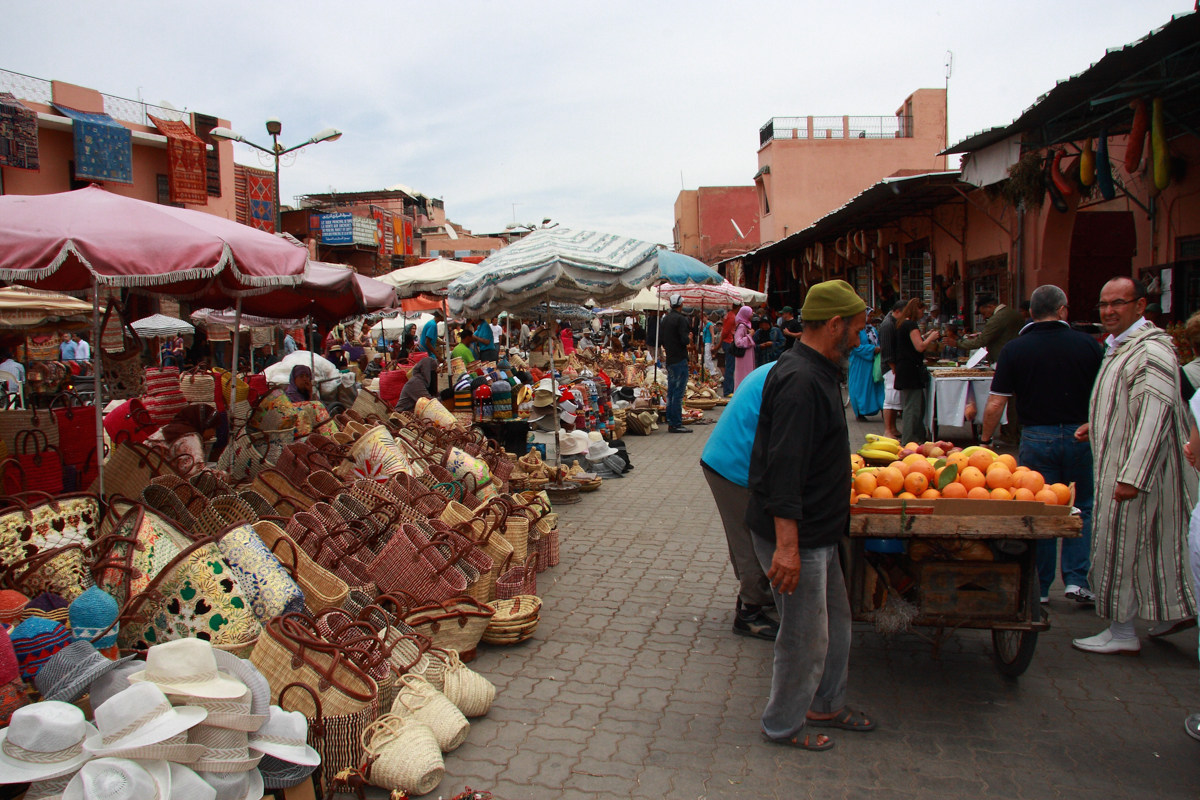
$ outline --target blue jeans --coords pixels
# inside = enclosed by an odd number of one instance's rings
[[[1024,426],[1019,451],[1019,464],[1041,473],[1047,484],[1076,482],[1076,505],[1081,511],[1082,529],[1080,537],[1062,539],[1061,573],[1064,584],[1089,588],[1087,576],[1089,571],[1091,526],[1093,503],[1093,462],[1090,444],[1078,441],[1073,437],[1078,424]],[[1058,541],[1054,539],[1038,540],[1037,561],[1042,596],[1046,596],[1055,577]]]
[[[725,357],[722,391],[723,395],[727,396],[733,394],[735,388],[734,384],[735,368],[736,360],[731,353],[732,343],[726,342],[722,342],[721,347]]]
[[[682,405],[688,378],[688,361],[685,359],[667,366],[668,387],[666,405],[666,420],[669,427],[675,428],[682,427]]]

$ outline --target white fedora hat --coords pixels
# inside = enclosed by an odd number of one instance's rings
[[[64,790],[74,776],[74,772],[54,778],[31,782],[22,800],[61,800]]]
[[[242,682],[225,673],[219,672],[211,643],[200,639],[186,638],[152,646],[147,652],[145,671],[128,676],[131,682],[146,681],[157,684],[161,689],[172,693],[202,697],[231,699],[241,697],[247,688]]]
[[[185,766],[175,763],[169,763],[170,777],[170,800],[216,800],[216,790],[206,782],[193,770]]]
[[[94,760],[84,765],[68,784],[63,794],[63,800],[169,800],[171,793],[171,773],[166,761],[146,761],[140,762],[129,759],[105,757]]]
[[[173,706],[180,707],[197,707],[204,708],[209,712],[203,725],[247,732],[258,730],[267,719],[267,715],[255,715],[251,713],[252,703],[252,691],[247,687],[242,697],[233,699],[195,697],[186,695],[167,694]]]
[[[9,726],[0,731],[0,784],[35,782],[72,773],[92,757],[83,748],[86,739],[96,734],[96,728],[86,721],[82,711],[74,705],[56,701],[47,701],[25,706],[13,712]]]
[[[618,450],[610,446],[602,439],[591,441],[587,449],[586,459],[591,462],[599,461],[607,457],[617,455]]]
[[[187,730],[204,721],[208,713],[205,708],[187,707],[173,708],[163,691],[151,683],[135,683],[94,710],[96,725],[99,731],[84,742],[84,748],[95,756],[111,756],[116,753],[158,744]]]
[[[249,738],[249,745],[251,749],[293,764],[316,766],[322,762],[318,752],[306,743],[308,726],[306,717],[299,711],[286,712],[277,706],[270,706],[270,720]]]
[[[264,785],[262,777],[257,769],[252,769],[247,771],[232,773],[208,772],[199,772],[200,777],[216,791],[216,800],[261,800],[264,793]]]

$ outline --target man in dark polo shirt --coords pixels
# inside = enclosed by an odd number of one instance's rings
[[[992,436],[1011,397],[1016,396],[1017,413],[1023,425],[1020,442],[1019,463],[1042,474],[1047,484],[1076,482],[1076,506],[1082,511],[1082,536],[1062,540],[1061,572],[1067,598],[1083,603],[1095,602],[1088,581],[1093,485],[1093,463],[1090,443],[1075,440],[1075,430],[1088,420],[1090,394],[1103,359],[1103,350],[1091,336],[1072,330],[1067,323],[1067,297],[1059,287],[1044,284],[1033,291],[1030,302],[1031,321],[1001,352],[991,387],[982,430],[983,444],[991,445]],[[1043,603],[1048,602],[1050,586],[1055,578],[1058,540],[1046,539],[1038,541],[1037,562]]]
[[[839,387],[843,367],[865,324],[866,305],[846,282],[834,279],[809,288],[802,310],[803,332],[800,340],[781,357],[766,378],[749,466],[748,485],[750,500],[745,517],[758,561],[771,583],[780,625],[775,644],[771,694],[762,717],[763,733],[772,741],[810,750],[828,750],[833,743],[813,729],[823,727],[859,731],[873,730],[875,722],[845,706],[851,630],[851,614],[837,547],[849,528],[848,476],[845,465],[849,448],[847,425]]]

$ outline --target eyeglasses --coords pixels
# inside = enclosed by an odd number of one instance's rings
[[[1099,302],[1095,308],[1098,311],[1104,311],[1110,308],[1116,311],[1119,311],[1126,306],[1136,303],[1138,301],[1120,300],[1109,302]]]

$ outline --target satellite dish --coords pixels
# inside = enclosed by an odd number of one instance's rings
[[[744,239],[746,238],[745,235],[737,224],[736,221],[731,218],[730,221],[738,235],[739,238]]]
[[[160,100],[159,105],[161,107],[177,111],[179,110],[173,104],[166,100]]]
[[[447,223],[444,227],[446,233],[448,237],[452,240],[458,240],[459,236],[451,224]]]

